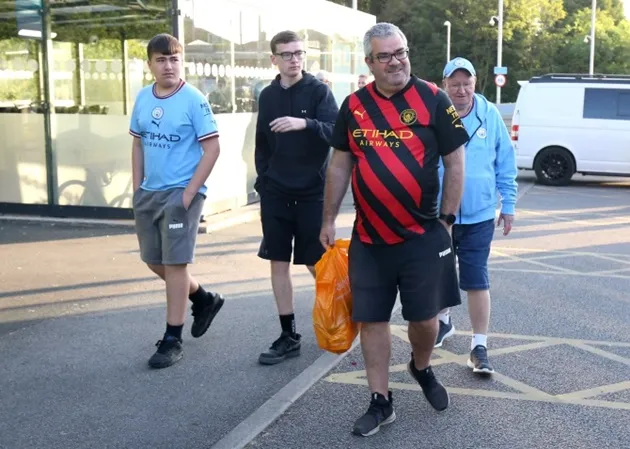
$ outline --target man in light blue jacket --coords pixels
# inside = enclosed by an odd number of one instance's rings
[[[517,191],[515,154],[508,131],[497,108],[484,97],[475,93],[476,72],[471,62],[459,56],[446,64],[443,73],[443,85],[471,138],[466,145],[465,176],[464,191],[460,209],[456,216],[448,217],[453,223],[453,245],[458,260],[460,288],[467,292],[469,313],[473,329],[470,357],[467,364],[476,373],[490,374],[494,372],[487,355],[487,337],[490,315],[490,302],[488,264],[491,243],[494,235],[498,192],[501,200],[501,208],[496,226],[503,226],[503,235],[507,236],[511,230],[514,219]],[[455,333],[448,309],[439,314],[439,331],[435,347],[440,347],[445,339]],[[444,168],[440,165],[440,183]]]

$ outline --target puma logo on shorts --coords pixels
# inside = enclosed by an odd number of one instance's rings
[[[184,188],[177,188],[161,191],[146,191],[141,188],[134,193],[133,206],[137,233],[142,261],[146,263],[159,265],[188,264],[194,262],[194,254],[199,223],[205,198],[203,194],[197,192],[188,209],[184,208],[183,199]]]

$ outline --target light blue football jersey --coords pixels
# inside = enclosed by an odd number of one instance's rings
[[[140,91],[136,99],[131,118],[129,134],[142,140],[144,157],[144,178],[140,188],[152,191],[160,191],[176,188],[185,188],[194,174],[203,154],[200,141],[218,136],[218,130],[212,110],[206,98],[197,88],[181,81],[179,87],[168,96],[160,97],[156,94],[155,84],[147,86]],[[200,193],[205,193],[207,189],[205,185],[200,189]]]

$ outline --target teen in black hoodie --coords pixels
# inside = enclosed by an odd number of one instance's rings
[[[322,221],[324,181],[333,129],[338,113],[338,106],[328,86],[301,69],[305,55],[303,42],[294,32],[286,31],[278,34],[271,40],[272,61],[281,73],[261,92],[256,133],[255,161],[257,173],[256,189],[260,196],[261,219],[263,236],[258,256],[271,262],[271,278],[282,330],[280,337],[259,358],[260,363],[270,365],[300,354],[300,336],[296,331],[290,270],[291,255],[295,265],[305,265],[314,276],[314,266],[325,251],[319,240]]]
[[[256,132],[255,162],[257,173],[255,188],[261,197],[267,192],[295,200],[322,201],[326,166],[330,150],[330,141],[338,111],[338,107],[330,88],[310,74],[302,71],[302,78],[290,87],[282,87],[280,74],[260,93],[258,118]],[[298,131],[274,132],[270,124],[275,120],[282,117],[305,119],[306,128]]]

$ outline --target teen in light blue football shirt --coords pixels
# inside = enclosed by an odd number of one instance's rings
[[[166,332],[156,345],[158,349],[147,362],[151,368],[165,368],[179,361],[183,357],[182,334],[189,299],[192,303],[193,321],[190,334],[195,338],[203,336],[224,303],[224,299],[220,294],[206,291],[189,273],[188,264],[193,263],[199,224],[205,200],[206,182],[215,165],[220,153],[217,126],[210,106],[201,92],[181,79],[183,47],[176,38],[167,34],[159,34],[151,39],[147,46],[148,65],[156,82],[142,89],[137,96],[130,123],[130,133],[134,136],[132,145],[133,211],[141,258],[148,268],[166,282]]]
[[[179,187],[185,188],[194,174],[203,154],[200,144],[202,140],[218,136],[216,121],[207,100],[199,90],[184,81],[180,81],[179,87],[167,96],[161,97],[157,94],[155,84],[143,88],[138,94],[132,114],[129,134],[142,139],[144,154],[144,178],[140,188],[152,191],[161,191]],[[205,193],[207,188],[204,184],[199,193]]]

